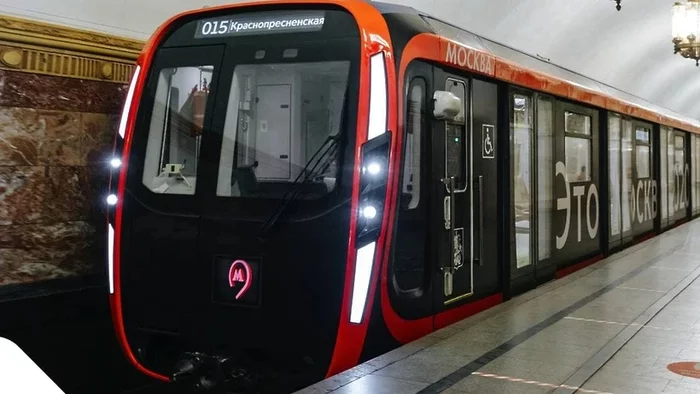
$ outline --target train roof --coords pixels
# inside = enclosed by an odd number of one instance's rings
[[[656,104],[612,86],[550,62],[541,58],[476,34],[412,7],[401,5],[370,0],[365,0],[383,14],[401,14],[418,16],[423,19],[429,32],[449,39],[468,47],[484,52],[522,67],[548,75],[571,85],[591,91],[618,100],[622,102],[696,127],[700,127],[700,121]]]

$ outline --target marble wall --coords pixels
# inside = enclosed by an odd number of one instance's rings
[[[108,181],[108,162],[126,89],[126,84],[4,70],[0,70],[0,285],[31,283],[52,279],[103,274],[106,260],[105,239],[105,212],[104,199]]]
[[[109,178],[108,164],[129,79],[143,42],[86,30],[80,30],[0,14],[0,152],[0,300],[10,297],[50,292],[57,288],[51,284],[80,287],[97,282],[106,285],[106,207],[104,202]]]

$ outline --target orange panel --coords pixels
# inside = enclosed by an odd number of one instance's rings
[[[410,56],[404,52],[403,56],[410,58],[422,58],[476,73],[487,75],[520,86],[570,99],[619,113],[693,132],[700,133],[700,125],[696,126],[679,120],[670,118],[605,94],[593,91],[557,77],[551,76],[519,65],[512,62],[464,45],[443,37],[428,33],[424,33],[414,37],[408,45],[405,51],[409,52]],[[404,69],[402,63],[401,74]]]
[[[501,59],[497,59],[496,64],[496,78],[504,80],[517,85],[540,91],[545,92],[563,97],[568,97],[568,90],[570,85],[561,80],[552,77],[542,73],[535,71],[529,69]]]
[[[574,86],[570,86],[568,97],[573,100],[584,102],[599,107],[605,107],[606,96],[596,92],[591,91],[587,89]]]

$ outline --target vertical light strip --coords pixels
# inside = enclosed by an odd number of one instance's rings
[[[110,222],[108,230],[108,246],[107,244],[108,252],[108,268],[109,284],[109,288],[110,294],[114,294],[114,262],[113,258],[114,248],[114,239],[115,233],[114,228]]]
[[[352,299],[350,318],[351,323],[359,324],[362,320],[366,303],[373,263],[376,242],[373,242],[358,249],[356,258]]]
[[[137,65],[134,72],[125,101],[121,118],[118,131],[121,138],[123,139],[125,136],[126,127],[132,101],[136,84],[140,73],[140,67],[141,66]]]
[[[373,55],[370,59],[370,105],[368,129],[368,135],[367,140],[370,140],[386,132],[387,126],[387,93],[385,59],[383,52]]]

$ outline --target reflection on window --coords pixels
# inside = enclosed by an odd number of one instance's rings
[[[218,196],[248,196],[280,198],[291,190],[291,184],[300,176],[308,176],[308,181],[298,194],[299,198],[312,198],[327,194],[335,188],[339,168],[339,146],[327,137],[338,135],[342,129],[344,105],[347,97],[349,62],[333,62],[238,65],[234,70],[223,136],[217,191]],[[312,161],[305,173],[301,174],[308,161]]]
[[[209,90],[208,83],[212,80],[213,66],[203,66],[201,67],[184,67],[163,69],[159,74],[150,124],[142,180],[143,184],[155,193],[192,195],[195,191],[196,177],[205,111]]]
[[[571,112],[569,111],[565,111],[565,132],[570,133],[586,135],[591,136],[591,117],[589,116]]]
[[[405,132],[405,152],[403,178],[403,193],[410,196],[406,209],[414,209],[419,205],[420,190],[421,134],[423,122],[422,116],[424,108],[425,84],[424,79],[417,78],[412,81],[407,102],[407,110]]]
[[[695,178],[694,187],[696,191],[696,197],[693,208],[696,213],[700,211],[700,137],[694,134],[693,134],[696,138],[696,145],[692,155],[695,165],[695,169],[693,173]]]
[[[552,230],[552,213],[554,201],[553,194],[552,174],[554,174],[553,153],[553,104],[551,100],[540,98],[538,100],[537,112],[538,160],[537,166],[538,180],[538,195],[537,199],[538,209],[538,244],[539,260],[541,261],[551,256]]]
[[[698,177],[696,173],[697,169],[696,144],[696,134],[690,134],[690,139],[691,161],[691,173],[693,174],[693,178],[691,182],[691,198],[693,214],[697,208],[696,194],[696,183],[695,179]]]
[[[622,225],[623,235],[626,235],[631,230],[631,226],[634,216],[633,208],[635,195],[632,180],[633,175],[632,158],[632,131],[633,127],[631,121],[625,119],[623,122],[623,129],[621,145],[622,161],[622,219]]]
[[[651,157],[650,134],[650,130],[642,127],[636,127],[635,144],[637,179],[650,178],[651,174]]]
[[[684,139],[682,136],[678,136],[676,135],[674,140],[675,142],[675,149],[680,150],[682,150],[684,147]]]
[[[564,112],[565,121],[565,154],[568,180],[572,182],[582,182],[591,180],[591,169],[590,165],[591,161],[591,147],[592,141],[591,120],[590,116],[567,111]]]
[[[531,137],[533,126],[532,121],[533,113],[531,97],[515,93],[512,97],[512,114],[511,127],[513,146],[513,180],[514,218],[516,250],[516,267],[521,268],[531,264],[530,249],[531,199]]]
[[[668,207],[667,182],[667,135],[668,131],[666,127],[662,126],[660,132],[660,171],[660,182],[661,204],[661,211],[662,225],[663,227],[668,216],[667,205]]]
[[[650,130],[649,130],[645,128],[639,127],[636,129],[636,133],[635,137],[637,142],[639,143],[646,144],[650,144]]]
[[[675,172],[674,145],[675,141],[674,138],[675,134],[672,128],[668,128],[667,149],[667,153],[668,187],[668,213],[669,217],[673,216],[676,210],[675,208],[676,194],[676,181]]]
[[[620,221],[621,215],[621,201],[620,188],[621,184],[620,173],[620,161],[621,157],[620,152],[621,142],[620,121],[620,117],[614,114],[610,114],[608,127],[609,145],[609,174],[610,196],[610,236],[619,236],[621,229],[621,225]]]
[[[568,177],[571,182],[577,182],[590,181],[591,179],[590,172],[591,140],[582,138],[571,137],[567,136],[565,139],[565,146],[566,162]]]
[[[637,178],[650,178],[650,146],[636,146],[636,154]]]
[[[456,95],[462,102],[460,112],[453,120],[446,122],[445,127],[446,178],[455,176],[455,187],[457,191],[461,191],[466,190],[467,184],[466,179],[467,171],[466,130],[465,117],[467,104],[466,97],[466,84],[462,81],[448,79],[446,82],[446,89]]]
[[[693,188],[694,192],[693,209],[694,213],[700,212],[700,137],[694,134],[692,134],[696,141],[695,146],[692,155],[694,167],[691,171],[694,175],[695,182]]]
[[[675,197],[673,201],[675,212],[681,213],[685,207],[683,203],[686,199],[686,195],[683,195],[686,190],[683,187],[683,181],[686,179],[685,174],[685,160],[684,137],[676,135],[675,138],[674,164],[675,172],[675,177],[678,181],[675,186]]]

